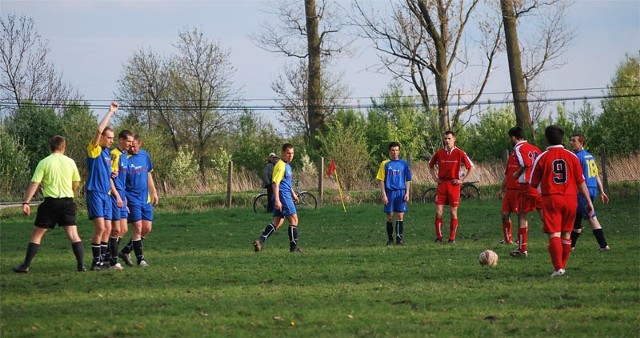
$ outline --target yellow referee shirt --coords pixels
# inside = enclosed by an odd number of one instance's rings
[[[38,164],[31,180],[34,183],[40,183],[43,187],[43,193],[44,197],[59,198],[74,198],[73,186],[73,182],[80,182],[80,174],[74,161],[63,154],[57,153],[52,154],[41,160]]]

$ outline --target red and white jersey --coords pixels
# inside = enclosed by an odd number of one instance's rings
[[[508,190],[519,190],[523,187],[519,184],[517,179],[512,176],[520,169],[520,167],[515,152],[512,152],[509,156],[507,162],[504,173],[505,174],[506,188]]]
[[[514,153],[517,159],[518,163],[520,167],[526,167],[526,170],[518,178],[518,183],[522,184],[526,184],[530,181],[531,173],[535,159],[539,156],[542,152],[538,147],[525,141],[519,141],[514,147]]]
[[[429,163],[429,167],[432,168],[436,165],[438,165],[438,177],[443,180],[447,180],[460,179],[460,170],[462,165],[464,165],[467,170],[474,165],[465,152],[455,146],[451,151],[448,151],[444,148],[438,150],[430,160]]]
[[[530,180],[530,184],[534,187],[539,187],[542,195],[578,195],[577,185],[585,181],[579,159],[575,154],[567,150],[561,145],[549,146],[534,162]]]

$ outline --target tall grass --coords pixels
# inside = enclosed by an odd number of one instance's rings
[[[287,233],[281,229],[268,240],[262,253],[254,253],[251,244],[271,218],[266,214],[254,214],[248,207],[204,209],[157,209],[153,232],[145,241],[146,256],[151,266],[145,270],[134,267],[119,271],[77,273],[70,247],[60,228],[48,233],[28,275],[11,273],[11,267],[22,261],[33,219],[22,216],[17,208],[0,210],[0,336],[7,337],[171,337],[183,336],[234,337],[355,337],[494,336],[631,337],[640,333],[640,277],[639,196],[637,192],[628,198],[614,198],[609,206],[595,205],[612,250],[599,255],[594,237],[586,230],[571,257],[565,278],[550,279],[552,268],[538,217],[532,217],[528,260],[513,259],[506,254],[514,247],[500,245],[500,202],[494,199],[462,204],[457,244],[433,244],[433,205],[412,204],[405,223],[406,246],[385,246],[384,214],[379,204],[348,205],[346,214],[339,204],[300,213],[300,241],[304,254],[289,254]],[[487,247],[496,251],[501,258],[497,268],[480,267],[477,262],[478,253]],[[88,259],[92,227],[83,214],[79,219]]]

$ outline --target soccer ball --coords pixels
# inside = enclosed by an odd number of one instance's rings
[[[491,267],[495,267],[498,263],[499,259],[498,254],[491,250],[485,250],[480,253],[479,258],[479,263],[482,267],[487,265]]]

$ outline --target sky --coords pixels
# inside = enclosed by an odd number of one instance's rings
[[[63,74],[63,79],[79,91],[89,102],[104,104],[106,112],[108,102],[114,98],[123,64],[140,48],[150,49],[161,55],[175,54],[174,44],[181,30],[197,28],[209,38],[230,51],[231,61],[236,71],[233,77],[234,85],[249,104],[264,105],[263,100],[272,99],[271,82],[279,75],[286,60],[282,55],[267,52],[256,46],[249,36],[259,32],[261,23],[273,18],[264,12],[267,1],[262,0],[7,0],[0,0],[0,15],[5,19],[7,14],[25,15],[35,20],[35,28],[50,45],[49,61]],[[550,90],[550,97],[580,97],[603,94],[625,54],[640,52],[640,0],[575,0],[569,10],[568,24],[576,33],[564,55],[566,63],[562,68],[544,73],[540,81],[545,89]],[[344,79],[353,97],[369,104],[371,97],[378,97],[388,86],[392,76],[370,71],[379,62],[375,51],[366,48],[368,42],[360,40],[360,48],[353,58],[339,58],[338,70],[344,73]],[[498,61],[485,93],[510,92],[506,55]],[[384,8],[389,1],[374,0]]]

